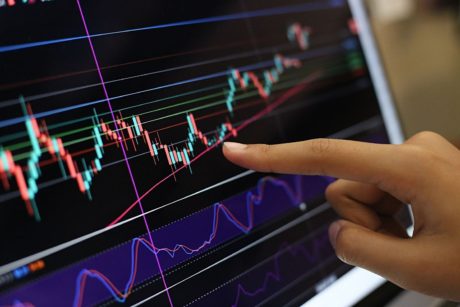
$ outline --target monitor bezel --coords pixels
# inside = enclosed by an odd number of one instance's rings
[[[399,144],[403,143],[405,138],[393,96],[388,81],[377,45],[374,33],[371,24],[365,0],[347,0],[353,17],[357,23],[359,30],[359,37],[370,74],[376,93],[389,139],[392,144]],[[385,285],[389,283],[383,278],[371,272],[358,267],[352,269],[341,277],[329,287],[305,303],[303,307],[318,306],[351,306],[362,302],[381,289],[385,290]],[[392,291],[393,294],[399,291]]]

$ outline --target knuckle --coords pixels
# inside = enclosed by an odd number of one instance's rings
[[[321,138],[319,139],[314,139],[310,141],[310,150],[316,154],[321,155],[323,155],[329,151],[332,143],[329,139]]]
[[[439,163],[440,157],[434,152],[424,147],[415,145],[416,146],[411,146],[406,148],[407,159],[409,163],[416,165],[419,169],[421,167],[423,168],[427,168],[433,165],[434,164]]]
[[[259,148],[261,152],[265,155],[269,155],[271,150],[271,148],[272,146],[268,144],[262,144],[258,146],[261,148]]]
[[[266,172],[273,172],[272,159],[271,155],[272,149],[272,145],[266,144],[262,144],[257,146],[259,147],[258,149],[261,155],[261,156],[263,163],[263,167]]]
[[[408,141],[409,143],[413,142],[414,143],[420,143],[429,142],[442,138],[440,135],[434,132],[428,131],[423,131],[421,132],[420,132],[411,137]]]
[[[438,154],[427,148],[423,146],[415,144],[407,144],[405,145],[399,145],[399,151],[395,153],[399,156],[403,163],[409,166],[412,165],[419,169],[428,167],[434,163],[439,162],[440,158]]]
[[[393,156],[396,161],[401,163],[402,164],[412,161],[411,153],[411,149],[419,146],[415,145],[409,144],[399,144],[397,145],[392,145],[394,146],[393,151]]]
[[[318,162],[322,162],[320,160],[324,158],[331,150],[331,148],[333,144],[331,140],[323,138],[319,138],[321,139],[314,139],[306,143],[307,148],[306,151],[310,150],[315,155]],[[323,176],[327,175],[326,169],[323,163],[319,163],[315,166],[314,173],[317,175]]]

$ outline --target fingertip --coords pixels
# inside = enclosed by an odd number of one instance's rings
[[[232,162],[235,162],[235,158],[247,148],[247,145],[239,143],[231,142],[225,142],[223,145],[223,153],[226,158]]]
[[[242,151],[248,148],[248,145],[240,143],[234,142],[224,142],[223,147],[225,151],[231,152],[235,152]]]
[[[248,159],[250,160],[248,148],[249,148],[249,145],[233,142],[225,142],[223,145],[223,154],[227,160],[228,160],[234,164],[244,168],[250,168],[251,165],[247,163]]]

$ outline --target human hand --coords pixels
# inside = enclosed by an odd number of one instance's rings
[[[246,145],[234,143],[224,143],[223,153],[230,161],[243,167],[263,172],[315,175],[325,175],[342,178],[327,188],[326,196],[333,207],[343,219],[332,224],[329,229],[330,239],[338,257],[348,264],[362,267],[382,276],[404,288],[447,299],[460,301],[460,151],[441,136],[427,131],[413,137],[401,145],[388,145],[339,140],[318,139],[295,143],[275,145]],[[414,216],[414,232],[411,239],[393,217],[405,204],[411,204]]]

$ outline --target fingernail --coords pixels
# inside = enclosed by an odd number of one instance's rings
[[[238,151],[245,150],[248,146],[249,145],[233,142],[225,142],[224,145],[228,150],[233,151]]]
[[[339,222],[335,222],[331,224],[329,228],[329,236],[330,242],[334,249],[336,248],[336,242],[337,236],[341,228],[341,224]]]

